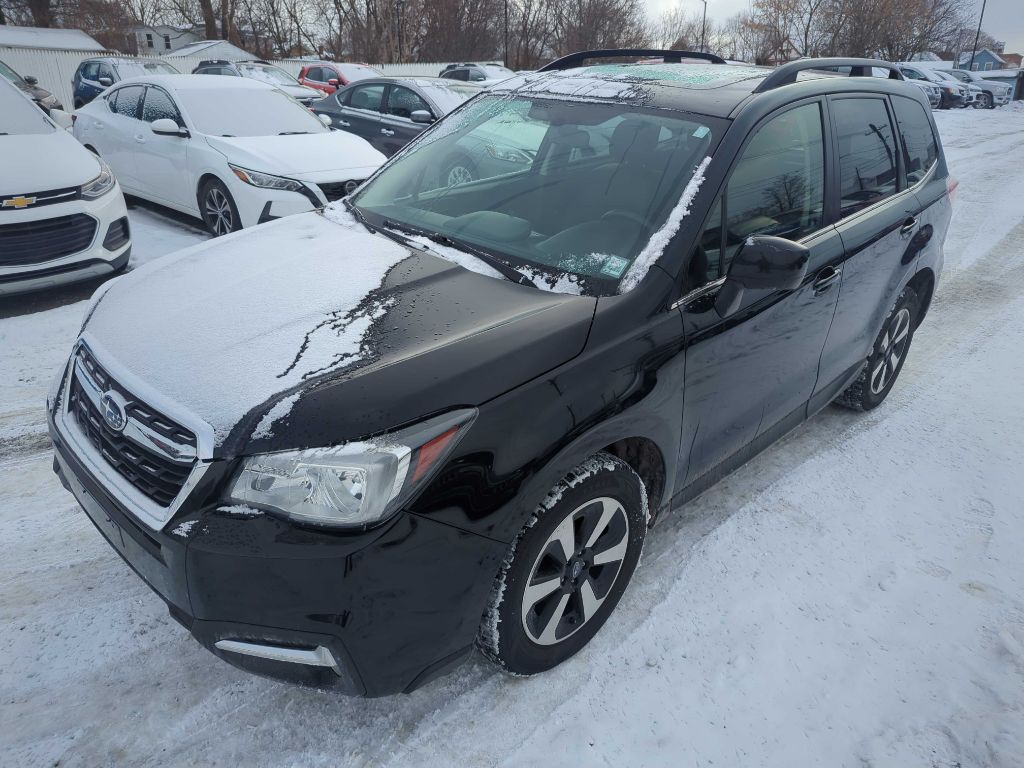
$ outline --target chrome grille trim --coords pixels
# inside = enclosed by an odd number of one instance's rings
[[[69,449],[93,477],[118,502],[145,526],[155,531],[161,530],[175,514],[211,466],[214,437],[212,428],[154,390],[133,374],[115,363],[102,349],[101,345],[84,335],[75,346],[66,366],[62,387],[53,415],[56,430]],[[79,426],[73,414],[69,413],[72,381],[83,381],[72,374],[77,372],[78,350],[83,345],[87,351],[118,384],[144,400],[146,405],[159,411],[191,431],[196,437],[196,453],[191,470],[177,495],[168,506],[161,506],[144,494],[107,462]],[[97,384],[93,375],[91,383]]]

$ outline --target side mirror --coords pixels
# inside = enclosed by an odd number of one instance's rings
[[[332,125],[332,120],[330,116],[324,113],[316,113],[316,115],[320,121],[323,125],[330,128]]]
[[[113,83],[112,78],[105,76],[98,78],[97,82],[101,85],[105,87],[110,87]]]
[[[333,87],[338,87],[340,83],[340,81],[336,78],[332,78],[328,80],[328,85],[329,85]]]
[[[793,241],[773,236],[751,236],[742,244],[732,260],[726,279],[715,300],[715,309],[722,318],[734,313],[740,308],[744,290],[794,290],[800,286],[806,274],[810,254],[806,247]]]
[[[154,121],[151,125],[151,129],[154,134],[168,136],[175,136],[188,137],[188,131],[179,127],[177,123],[173,120],[168,118],[162,118]]]
[[[26,75],[23,79],[28,85],[35,86],[39,83],[36,77],[31,75]]]
[[[49,112],[50,119],[58,126],[66,130],[70,130],[73,125],[73,119],[71,115],[65,111],[58,109],[51,109]]]
[[[429,111],[425,110],[415,110],[410,113],[410,118],[414,123],[425,124],[433,123],[435,119]]]

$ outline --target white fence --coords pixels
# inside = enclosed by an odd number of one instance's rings
[[[54,93],[70,112],[73,105],[72,80],[81,60],[105,54],[96,51],[78,50],[61,50],[21,47],[0,47],[0,58],[22,76],[36,76],[39,86]],[[412,63],[408,64],[373,65],[387,76],[437,76],[447,64],[443,63]],[[183,73],[190,73],[201,61],[210,57],[201,55],[191,56],[155,57],[143,56],[138,58],[147,59],[158,58],[167,62]],[[282,60],[272,62],[294,76],[298,76],[300,69],[306,62],[294,60]]]

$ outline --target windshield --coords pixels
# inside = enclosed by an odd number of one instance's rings
[[[133,77],[149,75],[180,74],[178,70],[172,66],[162,61],[149,61],[139,60],[137,61],[123,61],[115,62],[114,65],[121,79],[127,79]]]
[[[513,71],[503,66],[497,65],[486,64],[482,66],[488,78],[493,79],[501,78],[502,79],[509,78],[515,74]]]
[[[442,81],[435,83],[419,83],[422,91],[446,114],[454,109],[470,98],[480,93],[482,89],[478,86],[454,82],[450,84]]]
[[[261,81],[273,85],[298,85],[298,81],[283,70],[273,66],[268,65],[245,63],[240,63],[236,65],[242,76]]]
[[[16,72],[3,62],[0,60],[0,76],[1,76],[19,85],[25,84],[23,80]]]
[[[340,72],[350,83],[356,81],[381,76],[378,71],[368,66],[348,63],[342,63],[334,65]]]
[[[668,218],[699,164],[709,155],[722,121],[665,110],[642,109],[626,104],[573,102],[511,96],[483,95],[441,122],[367,184],[352,201],[370,223],[393,225],[480,249],[532,275],[536,271],[556,276],[575,275],[589,294],[613,293],[621,277]]]
[[[179,91],[178,96],[197,130],[206,135],[240,137],[267,136],[294,133],[323,133],[329,131],[313,114],[282,92],[275,89],[249,88],[212,88]]]
[[[55,129],[36,105],[19,90],[13,86],[0,81],[0,135],[14,135],[47,134],[53,133]]]

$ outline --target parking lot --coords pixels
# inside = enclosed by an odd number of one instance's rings
[[[76,337],[93,283],[5,301],[0,310],[0,652],[7,661],[0,670],[0,763],[7,765],[533,765],[560,754],[580,765],[722,765],[1019,766],[1024,764],[1024,566],[1019,552],[1024,526],[1017,457],[1024,451],[1024,357],[1024,213],[1017,190],[1024,188],[1024,113],[1019,103],[992,111],[936,114],[951,171],[960,181],[939,290],[898,385],[884,407],[863,416],[833,406],[653,529],[634,579],[617,611],[590,645],[558,669],[532,679],[507,678],[476,657],[457,672],[407,696],[361,701],[266,681],[233,669],[206,652],[168,615],[165,606],[108,547],[52,472],[43,410],[47,388]],[[129,208],[133,267],[207,239],[199,224],[146,204]]]

